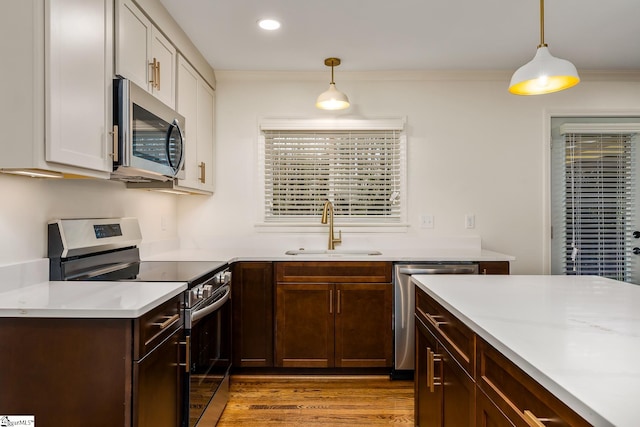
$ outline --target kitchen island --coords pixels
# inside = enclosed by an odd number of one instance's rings
[[[574,276],[481,276],[412,276],[418,293],[423,293],[475,334],[477,339],[470,353],[478,352],[477,360],[472,356],[468,370],[475,373],[475,380],[479,385],[476,395],[483,395],[482,386],[486,381],[483,356],[481,343],[485,342],[589,423],[598,426],[637,426],[640,418],[640,408],[636,402],[640,392],[640,365],[637,358],[640,350],[640,287],[600,277]],[[446,329],[442,319],[436,319],[431,330]]]

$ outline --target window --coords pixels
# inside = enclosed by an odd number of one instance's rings
[[[632,252],[634,228],[637,222],[635,204],[636,198],[636,148],[640,126],[630,123],[565,123],[560,126],[559,138],[554,138],[552,150],[552,221],[553,225],[552,272],[557,274],[576,275],[596,275],[626,281],[636,282],[636,257]]]
[[[313,129],[292,129],[289,121],[283,126],[272,126],[262,125],[263,147],[262,161],[264,169],[264,223],[317,224],[325,201],[330,200],[334,206],[335,220],[343,223],[354,224],[398,224],[402,222],[404,211],[404,138],[398,121],[391,122],[392,126],[381,126],[377,121],[352,121],[328,124],[324,126],[313,125]]]

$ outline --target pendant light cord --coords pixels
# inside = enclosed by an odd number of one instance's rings
[[[543,47],[547,47],[547,45],[544,40],[544,0],[540,0],[540,43],[537,48]]]

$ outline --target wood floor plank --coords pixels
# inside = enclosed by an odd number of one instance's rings
[[[378,376],[359,376],[276,377],[232,376],[231,381],[231,392],[230,399],[217,426],[221,427],[254,426],[279,426],[283,427],[296,426],[356,426],[413,425],[414,396],[413,381],[391,381],[388,377]]]

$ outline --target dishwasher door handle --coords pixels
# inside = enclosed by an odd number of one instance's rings
[[[476,274],[477,270],[473,267],[458,267],[450,268],[452,267],[442,268],[435,267],[433,268],[401,268],[397,271],[401,274],[409,275],[428,274]]]

